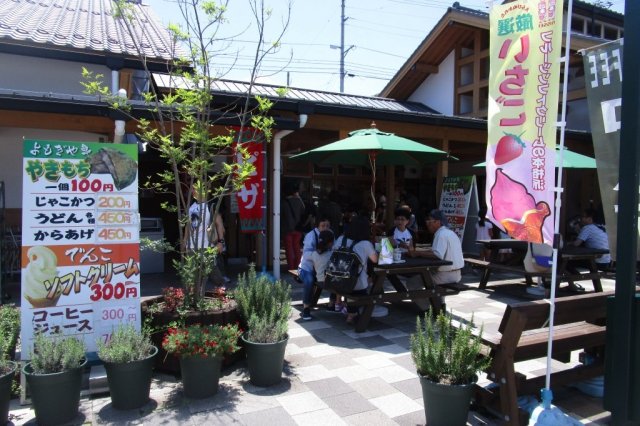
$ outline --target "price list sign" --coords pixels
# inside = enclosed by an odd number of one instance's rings
[[[140,326],[139,218],[138,213],[138,156],[137,145],[36,140],[25,140],[23,147],[22,255],[22,353],[29,353],[35,333],[72,335],[84,340],[89,352],[96,351],[96,340],[108,340],[114,327],[121,323],[131,323]]]

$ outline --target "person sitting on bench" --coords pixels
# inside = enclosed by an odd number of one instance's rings
[[[448,227],[446,215],[440,210],[435,209],[430,211],[426,218],[426,226],[429,232],[434,235],[433,241],[431,249],[424,251],[418,251],[410,252],[410,255],[416,255],[426,257],[436,258],[452,262],[452,264],[440,266],[436,272],[432,273],[433,284],[457,283],[461,281],[461,270],[464,266],[464,258],[462,250],[460,238]]]
[[[595,223],[594,218],[596,213],[594,209],[586,209],[581,217],[581,228],[576,240],[571,243],[576,246],[582,246],[590,248],[609,250],[609,246],[608,237],[604,226]],[[608,253],[596,259],[597,268],[601,271],[608,270],[611,262],[611,257]],[[581,266],[589,269],[588,261],[584,260],[571,261],[567,266],[567,270],[573,274],[579,273],[576,267]]]

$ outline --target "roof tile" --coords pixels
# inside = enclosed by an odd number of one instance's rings
[[[0,0],[0,42],[22,42],[101,52],[138,56],[136,45],[130,35],[123,20],[114,18],[109,0]],[[185,52],[179,48],[174,48],[171,35],[162,25],[148,5],[132,3],[133,11],[137,24],[132,26],[135,39],[139,40],[143,55],[152,60],[170,60],[177,56],[184,56]]]

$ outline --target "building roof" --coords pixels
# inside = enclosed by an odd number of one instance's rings
[[[382,90],[380,95],[400,99],[407,99],[424,81],[430,75],[438,72],[438,66],[451,52],[457,43],[472,40],[475,36],[475,30],[489,30],[489,13],[463,6],[457,0],[447,10],[423,40]],[[574,13],[591,17],[613,24],[619,25],[624,22],[624,15],[580,0],[574,0]],[[601,38],[580,34],[572,33],[572,49],[582,49],[603,42]]]
[[[274,110],[289,111],[308,114],[321,114],[352,117],[364,117],[377,120],[384,119],[406,122],[443,125],[449,125],[466,128],[486,129],[486,120],[468,117],[452,116],[445,115],[419,102],[403,101],[380,97],[373,97],[298,88],[287,88],[284,93],[280,92],[281,87],[267,84],[253,84],[252,93],[266,97],[274,102]],[[215,103],[223,105],[232,105],[249,91],[249,84],[245,82],[219,79],[214,81],[212,88]],[[153,73],[153,81],[161,91],[174,87],[186,87],[186,83],[180,82],[174,77],[172,82],[170,75]]]
[[[151,62],[168,62],[176,57],[175,52],[185,54],[174,47],[171,35],[162,25],[150,7],[137,1],[131,2],[131,11],[134,18],[132,27],[135,39],[130,36],[124,19],[114,17],[111,0],[0,0],[0,44],[14,47],[12,53],[33,54],[35,49],[43,49],[69,53],[99,54],[103,56],[122,56],[136,59],[142,54]],[[143,51],[138,53],[137,45]]]

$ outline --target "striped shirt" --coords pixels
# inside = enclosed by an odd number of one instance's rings
[[[592,248],[609,250],[608,236],[604,230],[594,224],[588,224],[581,229],[577,239],[583,241],[585,247]],[[598,263],[611,263],[611,258],[609,254],[605,254],[595,260]]]

